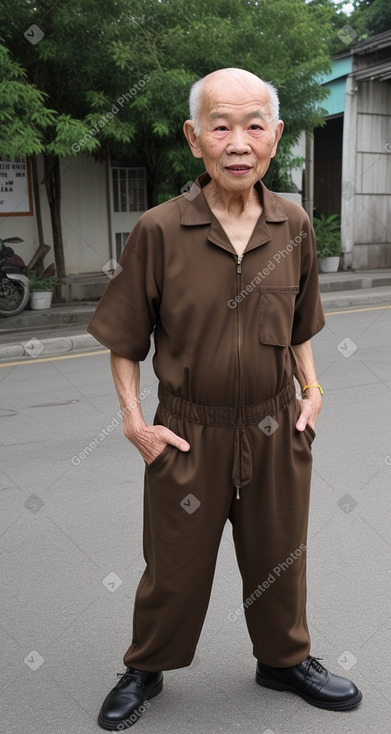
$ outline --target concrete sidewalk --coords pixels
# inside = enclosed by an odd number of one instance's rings
[[[24,357],[52,356],[83,349],[98,349],[102,346],[90,335],[86,332],[86,327],[97,305],[97,301],[80,301],[67,304],[55,304],[51,309],[43,311],[26,310],[17,316],[0,320],[0,359],[16,359]],[[350,272],[341,272],[330,274],[319,274],[322,301],[325,311],[381,305],[391,305],[391,269]]]

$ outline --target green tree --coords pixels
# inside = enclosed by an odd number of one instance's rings
[[[354,10],[350,17],[349,21],[353,28],[359,35],[360,40],[371,37],[386,31],[391,30],[391,4],[389,0],[353,0]]]
[[[351,19],[343,9],[346,4],[346,0],[311,0],[310,3],[312,7],[322,7],[330,13],[330,20],[329,22],[332,32],[330,37],[329,46],[331,54],[335,54],[346,50],[347,47],[338,33],[347,25],[351,25]]]
[[[147,69],[150,80],[144,92],[136,97],[131,109],[142,122],[133,141],[133,149],[146,152],[154,201],[178,193],[184,183],[198,174],[203,166],[191,157],[183,138],[182,125],[187,115],[187,100],[190,83],[217,68],[236,66],[248,69],[273,83],[280,89],[281,113],[286,125],[278,159],[271,166],[268,178],[276,188],[285,180],[290,161],[288,151],[303,129],[311,129],[322,121],[318,106],[327,94],[317,81],[316,75],[329,68],[329,44],[333,31],[330,22],[335,10],[329,7],[310,7],[302,0],[224,0],[161,0],[145,0],[133,3],[133,22],[115,44],[115,59],[121,70],[137,69],[137,76]]]
[[[55,4],[42,0],[36,0],[33,4],[26,0],[9,0],[6,6],[0,6],[0,22],[3,41],[14,58],[25,70],[26,87],[32,92],[37,89],[41,94],[40,100],[52,111],[50,119],[42,113],[44,125],[39,122],[39,114],[29,118],[36,137],[29,141],[28,110],[18,115],[20,129],[25,126],[25,134],[14,139],[11,126],[3,125],[0,131],[0,150],[5,154],[20,155],[44,153],[44,180],[50,208],[57,273],[61,277],[66,274],[61,222],[61,200],[60,157],[84,152],[92,154],[107,148],[111,142],[129,143],[134,135],[135,127],[133,121],[122,119],[120,111],[109,119],[103,118],[104,125],[100,127],[102,120],[100,109],[104,109],[105,115],[110,112],[116,97],[111,97],[111,91],[124,88],[125,80],[119,86],[118,71],[113,60],[111,44],[118,35],[118,28],[124,19],[129,17],[129,2],[125,0],[70,0],[66,3]],[[5,70],[6,107],[11,103],[16,88],[12,63]],[[34,24],[45,34],[40,41],[33,44],[23,34]],[[20,112],[20,103],[14,107],[16,113]]]
[[[44,132],[46,128],[53,124],[55,120],[55,113],[46,107],[44,94],[33,85],[28,82],[26,74],[18,62],[12,59],[7,49],[0,43],[0,97],[2,101],[0,109],[0,154],[15,157],[19,156],[21,149],[26,156],[42,152],[44,148],[43,143]]]
[[[352,11],[348,15],[343,9],[346,4],[345,0],[311,0],[311,5],[316,5],[326,7],[334,8],[334,14],[331,20],[331,25],[334,31],[331,41],[331,50],[333,54],[347,50],[347,45],[337,33],[345,26],[350,26],[357,36],[351,38],[353,44],[381,33],[391,30],[391,4],[390,0],[355,0],[351,3],[353,7]]]
[[[40,100],[47,110],[40,121],[30,119],[37,141],[34,149],[26,147],[21,136],[12,148],[8,128],[1,131],[0,150],[21,154],[43,151],[45,159],[45,181],[51,210],[54,246],[58,275],[62,276],[65,271],[61,229],[59,157],[86,153],[129,157],[148,166],[149,183],[154,203],[163,197],[178,193],[182,186],[197,175],[201,165],[192,158],[182,133],[182,124],[187,115],[187,98],[191,82],[217,68],[236,66],[252,71],[278,87],[285,128],[279,156],[270,167],[268,182],[276,188],[286,182],[289,165],[289,148],[303,129],[310,130],[323,121],[319,107],[326,94],[316,77],[329,68],[329,50],[334,31],[332,25],[335,10],[327,4],[307,3],[303,0],[208,0],[69,0],[65,3],[53,3],[48,0],[7,0],[7,8],[0,6],[0,19],[3,41],[15,61],[25,69],[30,89],[42,94]],[[35,23],[45,35],[34,45],[23,35]],[[21,115],[21,128],[29,123],[25,115]]]

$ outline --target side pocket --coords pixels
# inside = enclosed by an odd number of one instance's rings
[[[153,469],[160,465],[160,464],[164,462],[170,451],[170,450],[176,448],[171,445],[172,444],[167,444],[165,448],[163,450],[150,464],[146,464],[146,468],[149,470]]]
[[[169,428],[172,420],[171,414],[159,403],[154,418],[153,425],[162,425]],[[175,448],[171,444],[167,444],[163,450],[152,462],[148,464],[144,461],[146,469],[153,469],[163,463],[169,453],[171,449]]]
[[[294,315],[295,301],[296,296],[299,291],[299,286],[260,286],[259,333],[260,343],[286,347],[290,345]]]
[[[305,427],[304,432],[309,440],[311,444],[314,440],[316,436],[316,432],[307,424],[306,429]]]

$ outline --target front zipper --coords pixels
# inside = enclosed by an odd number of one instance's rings
[[[240,301],[238,298],[237,319],[237,338],[236,342],[237,346],[238,368],[238,390],[237,413],[237,422],[236,430],[238,431],[240,466],[240,477],[242,472],[242,467],[241,463],[242,459],[240,446],[241,442],[241,432],[243,424],[242,411],[242,346],[242,310]],[[243,254],[241,255],[237,255],[236,272],[237,296],[241,293],[242,272],[241,264],[243,259]],[[236,499],[240,499],[240,491],[241,487],[239,484],[236,488]]]

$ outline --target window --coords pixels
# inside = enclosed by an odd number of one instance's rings
[[[112,167],[113,198],[114,212],[136,212],[145,211],[147,207],[146,180],[146,169],[142,167]]]

